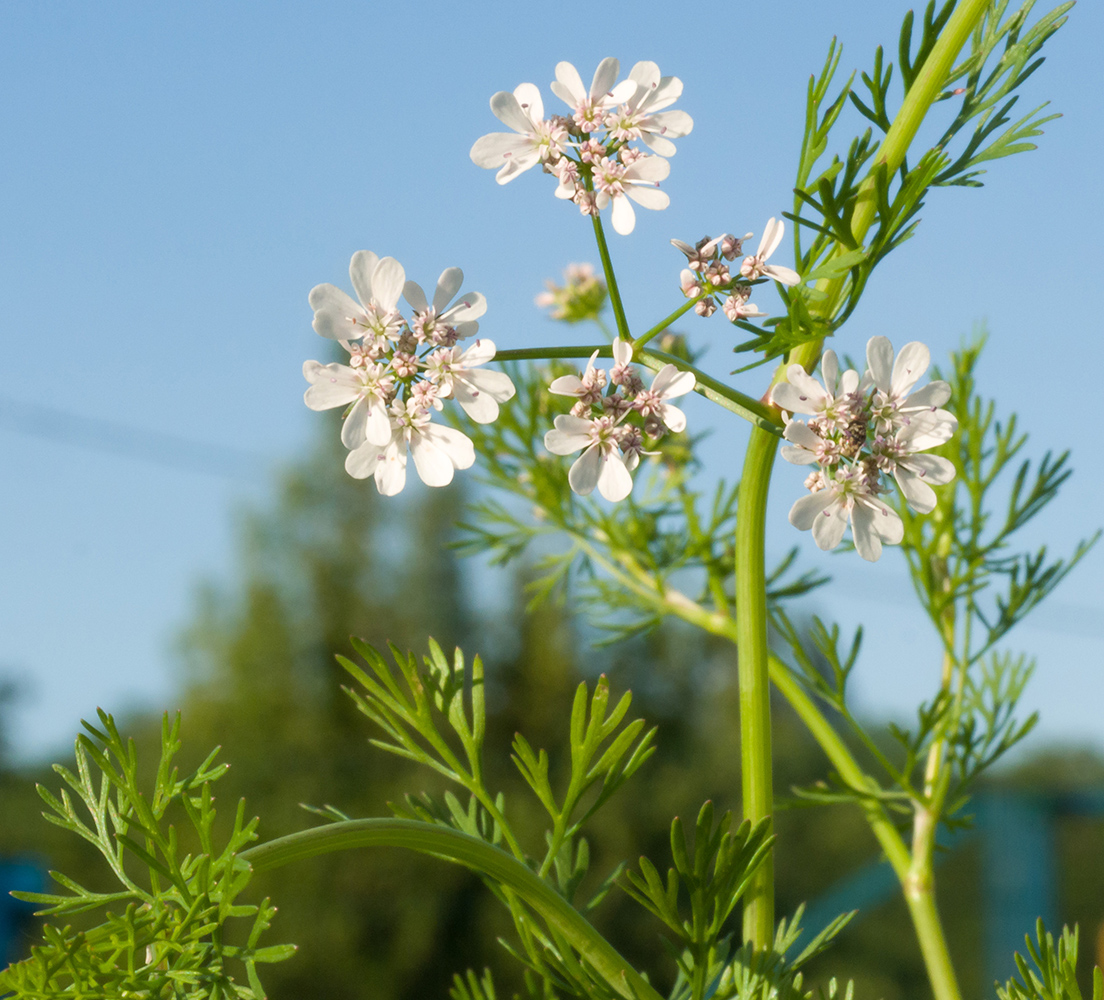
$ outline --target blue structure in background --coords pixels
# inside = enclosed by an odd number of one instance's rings
[[[1004,982],[1015,973],[1013,953],[1024,952],[1024,935],[1033,935],[1037,919],[1042,918],[1049,932],[1057,934],[1061,928],[1058,913],[1058,879],[1054,823],[1065,816],[1104,817],[1104,793],[1034,794],[1010,790],[987,790],[974,798],[975,827],[941,839],[939,844],[946,849],[942,857],[970,840],[981,839],[981,893],[986,982]],[[841,913],[858,909],[857,920],[901,893],[895,874],[886,862],[875,862],[853,873],[808,906],[803,924],[812,931],[821,928]],[[1091,952],[1091,936],[1084,943]]]
[[[9,893],[13,891],[40,892],[45,890],[46,874],[41,865],[29,859],[12,858],[0,861],[0,961],[4,966],[22,957],[21,932],[30,922],[37,906],[15,899]]]

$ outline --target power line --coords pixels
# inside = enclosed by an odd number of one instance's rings
[[[194,473],[233,478],[256,477],[265,461],[264,455],[221,445],[198,442],[170,434],[106,420],[64,412],[34,403],[0,397],[0,428],[15,433],[125,457],[142,462]]]

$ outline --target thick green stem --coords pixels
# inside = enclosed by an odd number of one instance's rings
[[[596,240],[601,258],[609,296],[620,338],[625,341],[631,341],[631,337],[612,263],[599,214],[595,212],[591,215]]]
[[[764,545],[767,496],[778,438],[758,428],[753,428],[747,450],[739,489],[735,545],[736,615],[744,817],[753,824],[772,816],[773,802],[767,631],[767,613]],[[770,950],[774,939],[773,855],[769,855],[754,876],[746,898],[744,914],[744,939],[757,950]]]
[[[442,858],[463,865],[488,876],[514,892],[572,945],[612,988],[628,1000],[661,1000],[660,996],[580,914],[550,886],[539,878],[525,865],[498,848],[458,831],[415,821],[396,819],[363,819],[338,822],[279,838],[243,852],[240,857],[258,871],[277,868],[294,861],[336,851],[368,847],[399,847]]]

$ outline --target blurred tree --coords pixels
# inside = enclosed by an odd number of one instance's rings
[[[224,805],[244,795],[266,839],[320,822],[298,804],[332,804],[352,816],[383,815],[403,793],[441,790],[436,776],[369,746],[372,727],[340,690],[344,676],[333,655],[350,653],[349,635],[422,653],[427,635],[482,655],[487,666],[490,784],[504,790],[511,815],[539,847],[540,819],[509,759],[509,743],[517,730],[563,764],[568,709],[577,682],[607,673],[615,691],[634,690],[634,711],[659,726],[659,752],[605,808],[592,836],[591,890],[622,860],[668,857],[668,828],[673,815],[694,816],[705,798],[739,814],[738,697],[730,650],[678,624],[613,647],[593,649],[594,635],[564,606],[548,603],[526,612],[522,579],[458,564],[446,544],[463,498],[459,488],[409,491],[397,504],[344,474],[336,426],[326,422],[320,447],[282,474],[271,506],[242,516],[239,564],[230,582],[199,588],[194,619],[181,636],[185,752],[197,758],[218,743],[232,768],[218,789]],[[445,995],[453,972],[491,964],[504,996],[516,981],[495,937],[512,933],[496,902],[475,878],[455,867],[398,851],[332,855],[267,874],[256,890],[272,896],[281,909],[272,938],[300,944],[300,955],[268,972],[272,997],[399,1000]],[[783,809],[778,816],[779,913],[818,896],[844,874],[877,856],[865,822],[849,807]],[[904,906],[895,900],[849,930],[812,974],[854,977],[858,997],[920,1000],[928,991]],[[0,852],[36,847],[55,867],[95,888],[99,877],[83,844],[42,822],[30,783],[0,770]],[[982,993],[977,951],[977,861],[968,851],[952,857],[940,875],[942,902],[965,984]],[[664,988],[658,924],[616,889],[592,916],[612,941]],[[819,750],[781,704],[776,707],[777,789],[814,782],[827,770]],[[1086,886],[1104,878],[1099,850],[1092,862],[1084,831],[1069,841]],[[125,727],[143,742],[155,740],[159,718],[133,719]],[[1078,896],[1089,941],[1100,915]],[[55,786],[52,774],[30,775]]]

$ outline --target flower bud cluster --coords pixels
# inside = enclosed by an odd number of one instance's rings
[[[645,61],[636,63],[626,80],[618,82],[619,61],[610,57],[600,62],[588,90],[572,63],[559,62],[551,89],[570,108],[570,114],[545,117],[543,99],[537,86],[524,82],[512,92],[498,92],[491,98],[491,110],[513,133],[486,134],[472,146],[470,157],[479,166],[497,171],[496,180],[502,185],[537,164],[557,178],[556,197],[574,202],[583,214],[593,215],[610,206],[613,227],[620,234],[629,234],[636,224],[632,201],[648,209],[666,209],[670,198],[657,187],[670,173],[668,159],[677,151],[672,139],[686,136],[694,126],[690,115],[680,110],[665,110],[681,96],[682,84],[677,77],[661,77],[657,64]]]
[[[730,269],[729,265],[743,254],[743,243],[753,237],[752,232],[739,237],[726,233],[714,238],[706,236],[693,245],[672,238],[671,243],[687,257],[687,267],[680,272],[680,288],[686,298],[700,298],[693,307],[698,315],[708,317],[715,313],[719,305],[730,322],[768,315],[749,302],[753,280],[770,277],[788,286],[800,283],[800,276],[791,269],[778,265],[770,265],[765,262],[778,246],[784,234],[784,224],[773,218],[768,221],[756,255],[745,256],[738,268]]]
[[[867,370],[861,378],[853,368],[841,374],[835,352],[825,351],[821,365],[823,385],[797,365],[789,366],[786,379],[773,388],[770,400],[787,415],[782,457],[794,464],[816,466],[804,483],[810,494],[795,502],[788,518],[795,527],[811,531],[820,549],[832,549],[840,542],[849,520],[856,548],[862,557],[871,561],[880,557],[883,543],[898,544],[903,536],[903,525],[898,514],[881,499],[894,479],[908,505],[919,513],[931,513],[938,501],[931,486],[949,483],[956,473],[953,464],[940,456],[920,454],[949,440],[957,428],[957,418],[940,407],[951,398],[948,383],[936,380],[913,392],[930,361],[929,349],[918,341],[907,344],[894,361],[893,347],[886,337],[873,337],[867,345]],[[806,422],[789,418],[792,412],[810,415]]]
[[[348,450],[345,467],[354,478],[374,477],[378,491],[386,496],[400,492],[405,484],[408,449],[422,482],[439,487],[451,482],[455,469],[469,468],[475,460],[472,440],[456,429],[432,423],[432,412],[443,410],[443,400],[451,398],[477,423],[490,423],[498,417],[499,404],[514,396],[514,386],[503,372],[478,370],[495,356],[495,344],[480,338],[465,350],[458,343],[475,335],[487,304],[481,293],[467,293],[454,302],[464,278],[460,268],[448,268],[440,277],[431,303],[418,283],[406,281],[404,269],[394,258],[380,258],[370,251],[358,251],[350,262],[350,276],[358,301],[331,284],[316,285],[308,297],[314,313],[313,328],[322,336],[337,341],[349,355],[347,364],[306,361],[302,370],[309,384],[304,402],[314,411],[345,407],[341,438]],[[397,306],[401,294],[413,311],[405,316]]]
[[[668,432],[680,433],[687,426],[684,412],[668,401],[690,392],[696,384],[695,376],[669,363],[657,372],[648,389],[632,361],[632,345],[617,338],[613,343],[613,364],[608,371],[596,367],[597,351],[592,355],[583,374],[558,377],[549,385],[552,393],[576,398],[570,413],[556,416],[553,429],[545,434],[545,447],[555,455],[568,455],[583,449],[569,471],[569,484],[575,493],[586,496],[596,488],[605,499],[618,502],[628,496],[633,486],[632,474],[643,455],[658,454],[645,446],[657,442]]]
[[[546,290],[535,297],[535,304],[539,307],[549,309],[550,318],[568,323],[574,323],[597,319],[605,305],[607,294],[606,285],[596,274],[593,266],[588,263],[574,263],[568,265],[563,271],[564,285],[557,285],[551,280],[546,281]]]

